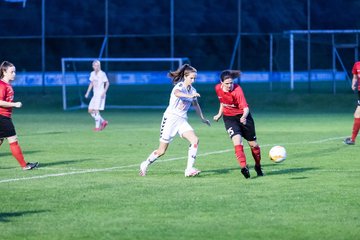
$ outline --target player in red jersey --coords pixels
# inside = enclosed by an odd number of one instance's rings
[[[23,104],[20,102],[13,102],[14,92],[12,87],[8,82],[15,80],[16,71],[15,66],[11,63],[7,61],[3,61],[0,66],[0,129],[0,146],[6,137],[8,140],[12,154],[19,163],[21,167],[25,170],[30,170],[35,168],[38,166],[38,162],[33,163],[29,163],[25,162],[23,154],[18,142],[14,126],[11,119],[12,111],[12,107],[20,108]]]
[[[350,145],[354,145],[357,136],[360,128],[360,61],[356,61],[352,69],[353,78],[352,79],[352,90],[354,91],[357,89],[358,96],[357,105],[354,115],[354,121],[353,125],[352,136],[344,140],[344,143]]]
[[[246,161],[246,157],[243,148],[242,138],[246,139],[251,149],[252,155],[255,161],[255,170],[258,176],[262,176],[264,175],[262,171],[260,162],[261,160],[261,155],[260,148],[256,140],[255,126],[254,121],[249,110],[249,106],[248,105],[242,89],[238,84],[234,84],[234,80],[240,76],[241,72],[237,70],[224,70],[220,76],[221,83],[218,84],[214,87],[220,103],[219,113],[212,118],[217,122],[223,115],[223,119],[226,130],[232,140],[235,150],[235,154],[241,168],[241,172],[245,178],[250,178],[250,173]]]

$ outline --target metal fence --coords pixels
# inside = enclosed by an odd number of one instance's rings
[[[127,1],[107,0],[102,1],[38,0],[18,1],[0,1],[0,20],[1,24],[0,38],[3,46],[0,50],[0,56],[4,59],[14,62],[19,72],[43,71],[61,71],[61,57],[92,58],[104,57],[113,58],[147,58],[188,57],[193,65],[200,70],[219,71],[228,68],[237,68],[243,71],[289,72],[294,71],[309,71],[309,82],[311,82],[311,71],[322,69],[338,71],[350,71],[354,59],[354,49],[358,49],[358,40],[352,48],[340,48],[339,43],[346,44],[348,39],[358,39],[358,33],[348,34],[327,34],[311,33],[311,38],[305,33],[292,35],[290,29],[305,29],[309,27],[309,1],[293,1],[291,5],[280,5],[278,0],[261,1],[231,0],[218,1],[214,0],[184,1],[166,0]],[[353,2],[341,1],[346,9],[354,9]],[[266,16],[260,15],[261,7],[268,8]],[[275,16],[286,19],[274,23]],[[352,26],[350,22],[343,26],[357,27],[355,20]],[[314,18],[312,27],[320,26]],[[268,18],[268,22],[262,21],[260,16]],[[280,12],[274,12],[278,8]]]

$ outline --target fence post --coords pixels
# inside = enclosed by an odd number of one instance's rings
[[[294,90],[294,38],[293,33],[290,33],[290,89],[293,90]]]

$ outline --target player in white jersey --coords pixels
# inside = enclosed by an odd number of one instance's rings
[[[104,120],[100,114],[100,110],[104,110],[105,107],[106,93],[109,87],[109,82],[105,72],[101,70],[101,65],[99,60],[94,60],[92,64],[93,70],[90,75],[90,83],[85,96],[88,99],[91,89],[93,89],[93,96],[89,104],[88,109],[89,114],[94,118],[95,122],[95,126],[94,131],[100,131],[104,129],[108,125],[108,121]]]
[[[187,121],[187,112],[192,104],[193,105],[199,117],[201,118],[202,122],[210,126],[209,120],[205,119],[197,99],[200,95],[192,85],[196,78],[197,74],[197,70],[188,64],[185,64],[177,70],[173,72],[169,72],[168,77],[170,77],[175,85],[170,95],[169,105],[164,113],[161,124],[160,133],[160,143],[158,149],[152,152],[146,160],[141,163],[140,168],[140,175],[145,177],[149,165],[155,162],[155,160],[165,154],[169,144],[177,134],[189,141],[190,145],[188,151],[188,155],[187,166],[185,170],[185,176],[188,177],[199,175],[200,171],[194,167],[199,141],[193,129]]]

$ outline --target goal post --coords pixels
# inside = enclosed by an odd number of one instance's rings
[[[351,84],[351,79],[348,75],[348,68],[356,61],[358,61],[358,53],[360,44],[359,39],[360,30],[355,29],[353,30],[343,30],[296,30],[284,31],[285,35],[289,36],[289,50],[290,86],[291,90],[294,90],[295,72],[299,70],[296,65],[296,58],[295,56],[297,52],[304,52],[304,47],[299,49],[295,45],[299,46],[302,43],[306,43],[308,49],[312,49],[309,55],[308,53],[306,61],[309,65],[320,65],[317,63],[312,63],[321,58],[323,64],[322,69],[326,69],[332,71],[332,80],[333,84],[332,89],[335,94],[336,92],[336,80],[337,73],[341,72],[345,74],[345,78],[347,83]],[[308,81],[311,82],[312,77],[311,66],[308,70]],[[340,49],[343,53],[343,55],[339,54]],[[313,54],[316,58],[312,57]]]
[[[63,110],[73,110],[87,108],[89,100],[84,97],[87,88],[90,82],[89,77],[92,70],[92,63],[95,59],[100,61],[102,70],[106,73],[110,83],[110,87],[107,96],[107,100],[106,108],[132,108],[136,109],[147,108],[164,108],[163,102],[158,102],[154,101],[141,103],[141,95],[137,96],[137,100],[129,102],[127,94],[130,90],[132,85],[137,85],[137,89],[146,91],[147,86],[154,85],[158,85],[164,83],[169,83],[169,79],[166,77],[166,73],[171,70],[175,70],[186,63],[190,63],[189,58],[61,58],[62,76],[62,90]]]

